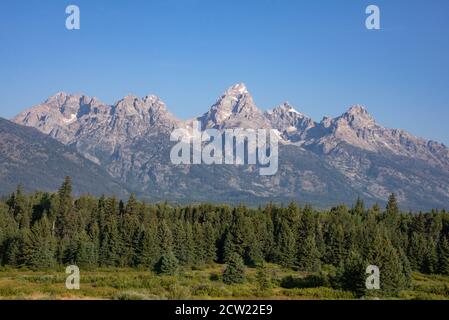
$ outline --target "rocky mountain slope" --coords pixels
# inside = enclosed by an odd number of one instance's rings
[[[31,191],[36,189],[48,191],[57,190],[66,176],[71,176],[75,193],[79,195],[88,193],[93,195],[112,194],[122,197],[127,196],[128,192],[121,184],[113,180],[109,174],[99,166],[86,159],[75,150],[51,138],[35,129],[22,126],[0,118],[0,194],[5,195],[14,191],[20,183],[26,190]]]
[[[172,165],[169,158],[172,143],[168,137],[174,128],[190,126],[191,121],[182,122],[174,117],[159,98],[152,95],[142,98],[128,96],[113,105],[106,105],[91,97],[59,93],[41,104],[23,112],[13,120],[17,123],[33,127],[68,145],[73,145],[81,154],[105,168],[111,176],[120,180],[143,197],[176,201],[208,201],[258,203],[272,200],[286,202],[292,200],[312,203],[322,207],[339,202],[351,202],[360,195],[369,202],[384,202],[390,192],[396,192],[405,209],[428,209],[434,207],[447,207],[449,203],[449,149],[442,144],[417,138],[402,130],[384,128],[376,122],[363,106],[352,106],[347,112],[336,118],[326,118],[317,123],[287,103],[265,113],[257,108],[251,95],[244,84],[238,84],[229,88],[206,113],[195,119],[200,122],[202,129],[211,128],[221,129],[234,128],[271,128],[277,130],[280,137],[279,172],[273,176],[259,176],[256,166],[202,165]]]
[[[205,114],[197,119],[201,123],[202,129],[211,128],[217,129],[236,128],[249,128],[254,129],[269,128],[271,127],[269,122],[262,111],[257,108],[251,95],[244,84],[238,84],[229,88]]]

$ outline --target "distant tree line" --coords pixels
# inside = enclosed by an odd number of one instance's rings
[[[382,290],[388,293],[410,287],[411,271],[417,271],[428,274],[436,273],[449,275],[449,214],[445,211],[433,211],[426,213],[406,213],[399,210],[395,196],[391,195],[384,211],[377,205],[367,209],[359,198],[352,208],[341,205],[325,211],[318,211],[307,205],[301,207],[293,203],[286,208],[270,204],[256,209],[243,206],[212,205],[172,206],[165,204],[152,205],[139,202],[133,194],[125,203],[114,198],[85,196],[73,200],[70,177],[65,182],[57,193],[37,192],[26,196],[20,187],[8,198],[0,202],[0,261],[3,266],[49,269],[60,266],[74,264],[82,268],[111,267],[136,267],[150,269],[161,273],[175,274],[179,268],[209,264],[213,262],[224,263],[228,266],[223,275],[223,280],[228,283],[244,281],[244,266],[259,267],[268,261],[299,271],[319,272],[332,266],[335,271],[332,284],[343,289],[363,293],[367,275],[365,271],[368,264],[380,267]],[[263,280],[264,274],[257,274]]]

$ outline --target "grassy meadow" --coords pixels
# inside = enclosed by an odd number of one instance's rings
[[[246,281],[241,284],[225,285],[220,277],[225,266],[214,264],[195,270],[184,270],[175,276],[161,275],[144,270],[132,269],[101,269],[81,271],[81,282],[79,290],[68,290],[65,286],[66,275],[64,270],[43,272],[4,268],[0,269],[0,299],[64,300],[103,299],[125,300],[186,299],[295,299],[299,300],[328,299],[355,299],[354,293],[333,289],[318,283],[314,284],[304,280],[311,274],[300,273],[271,264],[267,265],[265,269],[269,276],[269,285],[262,288],[257,277],[257,269],[247,268],[246,273]],[[381,299],[449,299],[449,277],[413,273],[413,287],[409,290],[399,292],[395,297],[377,297]]]

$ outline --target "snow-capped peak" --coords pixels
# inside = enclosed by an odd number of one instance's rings
[[[266,113],[270,115],[270,114],[277,113],[284,114],[289,113],[292,115],[294,115],[302,117],[306,117],[306,116],[298,111],[288,102],[284,102],[284,103],[275,108],[271,110],[268,110]]]
[[[300,114],[300,112],[299,112],[295,109],[292,107],[289,109],[289,112],[294,112],[292,113]]]
[[[243,83],[239,83],[232,86],[227,90],[225,94],[227,95],[240,94],[247,94],[248,92],[246,85]]]

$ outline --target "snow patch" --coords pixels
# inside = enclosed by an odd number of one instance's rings
[[[239,86],[238,92],[241,93],[247,93],[248,92],[245,86],[241,86],[240,88]]]
[[[301,115],[301,113],[297,111],[297,110],[292,107],[290,107],[289,110],[289,112],[291,112],[295,113],[299,115]]]
[[[63,120],[65,124],[70,124],[74,122],[75,120],[76,122],[77,116],[76,114],[72,114],[69,119],[65,119],[65,117]]]

